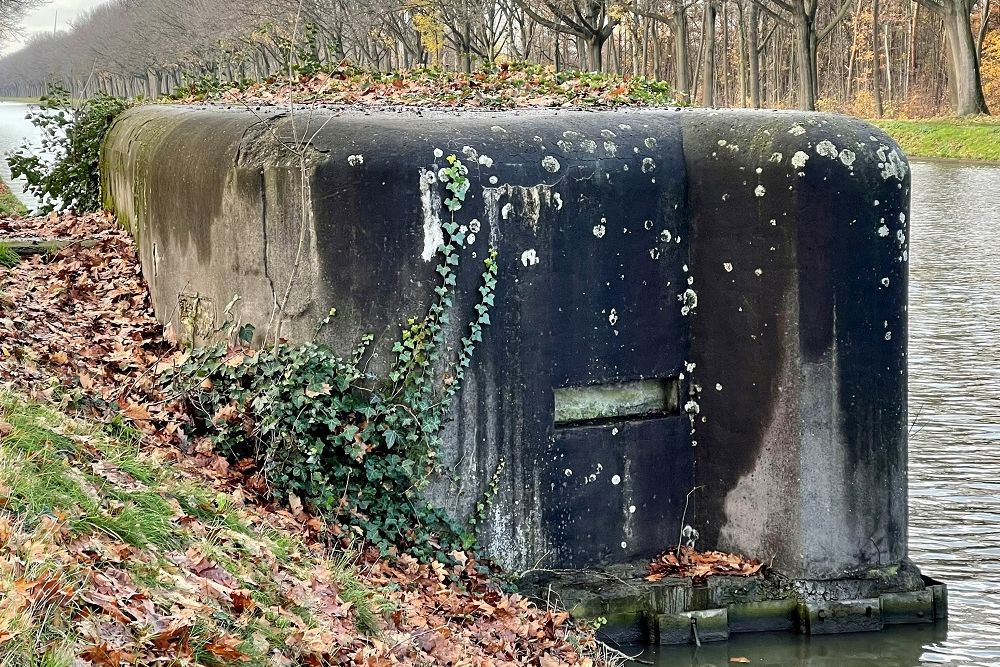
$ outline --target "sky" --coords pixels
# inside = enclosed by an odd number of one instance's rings
[[[61,31],[69,28],[72,21],[82,12],[102,4],[106,0],[52,0],[39,9],[29,14],[23,23],[23,29],[24,37],[40,32],[52,31],[54,23]],[[23,46],[23,40],[6,45],[0,50],[0,54],[9,53]]]

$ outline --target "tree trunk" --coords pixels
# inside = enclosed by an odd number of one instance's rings
[[[881,59],[880,55],[879,30],[879,0],[872,0],[872,53],[873,57],[872,80],[876,117],[881,118],[884,114],[884,110],[882,96],[880,74],[880,63]]]
[[[690,99],[690,89],[689,74],[690,68],[688,60],[687,29],[685,10],[681,0],[674,0],[674,10],[671,16],[671,30],[673,34],[673,54],[675,74],[675,86],[679,95]]]
[[[989,114],[983,92],[975,44],[972,33],[970,15],[963,7],[964,2],[960,0],[951,4],[944,18],[945,35],[948,43],[952,80],[954,84],[953,106],[956,114],[962,116]]]
[[[760,76],[760,60],[758,48],[759,36],[759,9],[756,2],[751,1],[749,9],[749,18],[748,43],[750,100],[752,108],[759,109],[761,105],[760,89],[761,85]]]
[[[796,13],[794,16],[796,65],[798,82],[798,108],[802,110],[814,111],[816,99],[814,46],[815,42],[815,34],[811,27],[808,15],[804,13]]]
[[[715,102],[714,90],[715,86],[715,48],[716,8],[714,0],[708,0],[705,5],[703,38],[704,42],[703,85],[703,107],[715,107]]]

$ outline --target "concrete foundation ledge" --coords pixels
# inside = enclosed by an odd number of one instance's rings
[[[725,640],[736,633],[791,631],[811,635],[877,631],[891,625],[935,623],[947,618],[947,591],[944,584],[924,577],[909,563],[840,580],[790,580],[775,573],[747,577],[713,576],[698,584],[687,578],[669,578],[654,582],[645,582],[643,567],[639,564],[585,572],[544,573],[527,577],[524,586],[568,608],[575,618],[602,622],[601,632],[605,640],[619,645],[700,643]]]
[[[489,318],[444,431],[430,499],[462,521],[483,504],[477,537],[487,555],[509,570],[586,571],[648,561],[686,535],[700,549],[739,553],[771,565],[768,578],[642,587],[645,619],[725,608],[728,627],[756,627],[755,613],[815,631],[854,617],[861,599],[871,627],[928,612],[925,585],[907,559],[907,302],[910,179],[907,161],[891,138],[864,122],[841,116],[798,112],[683,110],[551,110],[488,112],[387,109],[230,109],[146,105],[125,112],[111,128],[100,159],[105,201],[134,234],[157,316],[187,343],[202,343],[229,315],[273,336],[305,341],[332,307],[338,312],[323,335],[335,350],[348,355],[365,333],[374,335],[373,373],[388,366],[401,322],[425,315],[439,285],[438,249],[453,222],[466,241],[458,255],[446,341],[460,341],[476,311],[484,259],[496,252],[497,282]],[[468,175],[466,196],[456,209],[442,174],[457,162]],[[829,599],[847,607],[816,607]]]

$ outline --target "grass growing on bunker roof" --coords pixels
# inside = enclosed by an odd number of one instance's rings
[[[275,77],[263,83],[220,84],[216,82],[198,82],[177,90],[169,100],[190,103],[209,101],[258,105],[323,103],[366,106],[400,106],[499,109],[568,107],[675,106],[679,103],[669,85],[664,82],[607,73],[557,71],[553,68],[527,64],[505,64],[471,74],[444,71],[433,68],[420,68],[386,73],[372,72],[350,67],[339,67],[288,77]]]

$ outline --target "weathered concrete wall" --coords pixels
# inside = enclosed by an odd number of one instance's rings
[[[489,552],[510,569],[583,566],[647,558],[676,542],[683,523],[700,530],[700,546],[743,551],[796,578],[831,578],[906,560],[906,255],[909,179],[906,161],[888,137],[866,124],[842,117],[780,112],[639,111],[553,112],[316,111],[299,114],[149,106],[129,111],[112,128],[102,161],[107,202],[135,232],[158,314],[179,329],[198,306],[198,334],[209,334],[224,304],[238,293],[237,316],[264,331],[288,291],[282,336],[306,339],[332,305],[339,312],[326,336],[344,352],[365,332],[391,342],[404,318],[425,313],[432,292],[441,220],[448,219],[436,173],[451,153],[469,165],[472,188],[456,220],[476,236],[463,252],[452,335],[456,341],[477,299],[482,260],[491,246],[500,252],[496,306],[448,428],[441,464],[450,473],[435,484],[434,497],[461,516],[469,513],[502,463],[499,488],[481,537]],[[664,395],[680,392],[657,412],[556,423],[556,401],[581,396],[561,388],[605,387],[603,397],[624,395],[616,385],[653,379]]]

